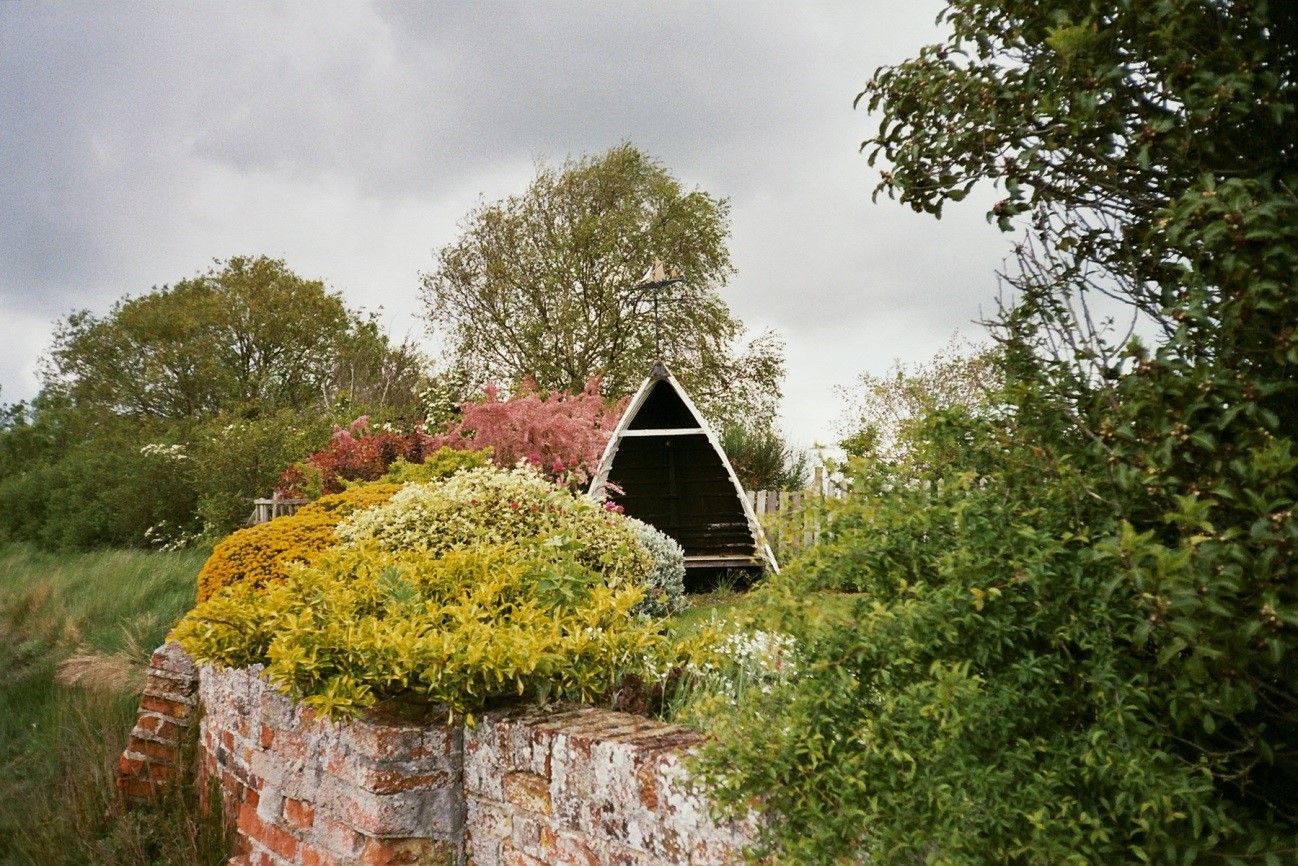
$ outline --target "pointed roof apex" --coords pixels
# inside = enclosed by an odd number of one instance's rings
[[[671,377],[670,372],[662,360],[656,360],[653,365],[647,377],[652,380],[666,379]]]

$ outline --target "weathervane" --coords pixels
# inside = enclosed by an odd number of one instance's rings
[[[675,267],[668,271],[661,260],[656,260],[652,268],[646,273],[641,282],[631,288],[632,303],[637,306],[646,295],[651,299],[655,339],[655,356],[660,361],[662,354],[661,343],[661,330],[659,312],[660,299],[666,302],[679,299],[661,299],[662,291],[672,285],[685,282]]]

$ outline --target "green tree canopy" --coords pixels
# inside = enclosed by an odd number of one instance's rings
[[[107,316],[98,317],[86,311],[74,313],[59,328],[45,368],[45,388],[66,393],[77,407],[139,418],[169,421],[210,418],[222,412],[253,414],[263,411],[328,406],[345,393],[369,399],[412,403],[419,377],[417,357],[408,346],[392,347],[373,321],[347,309],[338,293],[327,291],[322,282],[296,276],[283,261],[262,257],[235,257],[204,274],[115,304]]]
[[[988,216],[1005,230],[1026,229],[1008,280],[1014,290],[993,326],[1003,345],[992,368],[1005,381],[983,406],[939,408],[922,395],[919,418],[899,425],[900,447],[855,464],[853,496],[831,506],[817,550],[780,576],[789,582],[772,623],[796,631],[803,649],[798,681],[733,713],[708,765],[727,802],[741,809],[768,796],[772,834],[789,862],[986,863],[1292,863],[1298,833],[1298,583],[1296,566],[1298,482],[1298,4],[1280,0],[947,0],[948,40],[873,76],[861,98],[880,113],[879,131],[864,147],[887,164],[879,190],[934,215],[984,181],[1006,190]],[[827,625],[803,599],[816,587],[862,590],[849,625]],[[1103,320],[1123,309],[1146,344]]]
[[[659,163],[627,143],[599,155],[568,160],[560,166],[542,166],[525,193],[480,206],[466,217],[460,239],[440,249],[434,269],[423,276],[423,295],[430,322],[447,338],[452,367],[465,370],[477,384],[491,378],[510,385],[530,377],[543,389],[579,392],[593,375],[602,375],[604,393],[618,395],[631,391],[642,380],[655,356],[655,332],[647,298],[634,290],[658,260],[684,277],[659,308],[664,359],[704,410],[715,416],[738,404],[744,412],[773,415],[783,371],[782,342],[769,331],[740,351],[745,329],[717,293],[734,271],[727,248],[729,204],[697,189],[688,190]]]
[[[1030,229],[1011,280],[1019,301],[1002,316],[1002,335],[1035,352],[1042,376],[1106,470],[1093,479],[1093,494],[1108,501],[1119,529],[1099,546],[1143,600],[1147,623],[1128,638],[1155,653],[1163,723],[1188,760],[1204,762],[1225,795],[1264,815],[1298,823],[1298,671],[1282,661],[1298,649],[1298,594],[1293,555],[1298,533],[1293,511],[1298,489],[1298,129],[1298,5],[1288,2],[1029,2],[1022,0],[951,0],[946,14],[953,36],[911,61],[876,72],[864,95],[882,114],[879,135],[865,144],[891,163],[879,188],[933,214],[983,179],[1003,184],[1008,196],[990,214],[1008,229],[1022,213]],[[1108,334],[1092,312],[1100,295],[1126,303],[1158,335],[1152,348]]]

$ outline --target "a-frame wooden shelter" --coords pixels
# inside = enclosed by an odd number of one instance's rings
[[[608,443],[590,487],[592,498],[605,499],[610,483],[622,491],[614,497],[626,513],[658,528],[683,546],[686,569],[753,568],[779,569],[755,514],[717,438],[680,385],[661,361],[657,361],[627,408]]]

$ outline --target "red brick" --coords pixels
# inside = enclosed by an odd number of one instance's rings
[[[314,823],[315,808],[309,804],[301,800],[290,798],[285,798],[283,804],[284,817],[288,825],[297,829],[306,829]]]
[[[517,772],[506,774],[502,780],[502,788],[506,801],[528,811],[549,816],[553,814],[549,785],[544,778],[529,772]]]
[[[259,737],[259,744],[262,749],[270,749],[273,743],[275,736],[274,730],[268,726],[263,724],[260,728]]]
[[[302,843],[299,847],[299,861],[302,866],[340,866],[340,862],[331,855],[306,843]]]
[[[445,843],[426,838],[369,838],[361,852],[358,862],[364,866],[417,866],[417,864],[428,864],[454,862],[450,847]]]
[[[141,740],[136,750],[140,752],[147,758],[152,760],[169,762],[175,759],[176,748],[174,744],[156,742],[149,740]]]
[[[116,781],[117,790],[128,800],[142,801],[153,800],[156,791],[151,783],[143,779],[119,777]]]
[[[141,778],[146,777],[145,766],[145,760],[130,758],[124,753],[119,760],[117,770],[119,775],[128,777]]]
[[[141,697],[140,710],[156,713],[176,719],[187,718],[190,712],[190,708],[187,704],[150,694],[146,694]]]
[[[298,841],[296,837],[277,825],[263,822],[261,835],[259,841],[278,856],[293,862],[297,857]]]
[[[171,768],[168,764],[156,763],[150,763],[148,767],[148,775],[150,780],[157,782],[163,782],[169,780],[171,776]]]
[[[250,839],[260,839],[263,823],[257,813],[257,808],[245,802],[239,806],[236,824],[239,833]]]

